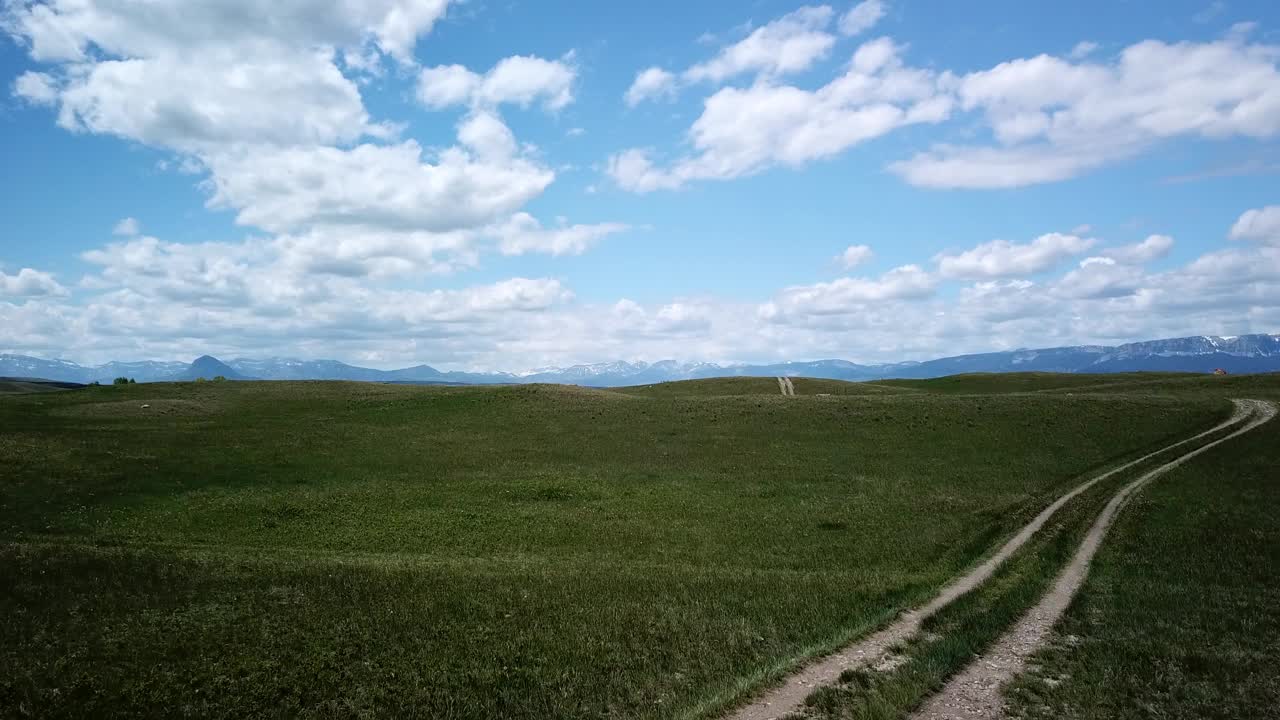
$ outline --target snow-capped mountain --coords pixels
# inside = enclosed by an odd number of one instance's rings
[[[46,360],[19,355],[0,355],[0,376],[36,378],[73,382],[109,382],[117,376],[134,377],[140,382],[183,380],[222,375],[230,379],[295,380],[347,380],[385,382],[476,384],[548,382],[607,387],[725,376],[801,376],[863,381],[890,377],[923,378],[972,372],[1005,372],[1028,371],[1101,373],[1145,370],[1207,372],[1220,368],[1233,373],[1280,371],[1280,335],[1255,334],[1229,337],[1199,336],[1130,343],[1117,346],[1078,346],[1017,350],[957,356],[921,362],[863,365],[837,359],[756,365],[668,361],[650,363],[620,361],[540,369],[522,373],[440,371],[426,364],[390,371],[363,368],[331,360],[239,359],[224,363],[207,355],[190,364],[178,362],[115,362],[90,368],[63,360]]]

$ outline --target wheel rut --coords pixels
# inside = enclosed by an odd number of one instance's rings
[[[994,720],[1005,717],[1002,688],[1026,667],[1027,658],[1046,645],[1053,626],[1065,611],[1085,580],[1092,560],[1121,509],[1141,489],[1156,478],[1216,446],[1250,431],[1271,420],[1277,413],[1276,406],[1266,401],[1244,400],[1235,402],[1250,413],[1251,419],[1236,431],[1191,450],[1141,476],[1118,490],[1099,515],[1069,563],[1042,599],[991,647],[959,673],[951,678],[940,692],[932,696],[910,716],[911,720],[941,720],[955,718]]]
[[[997,568],[1019,549],[1065,504],[1098,483],[1158,455],[1196,441],[1245,421],[1254,413],[1256,405],[1267,405],[1274,415],[1274,407],[1259,401],[1233,401],[1235,408],[1231,417],[1210,429],[1174,443],[1098,475],[1076,486],[1050,504],[985,561],[949,583],[927,604],[903,613],[884,628],[807,665],[749,703],[725,715],[726,720],[776,720],[800,709],[808,695],[818,688],[836,683],[844,670],[869,667],[885,660],[891,648],[917,635],[923,621],[990,578]],[[778,377],[780,387],[786,395],[784,378]]]

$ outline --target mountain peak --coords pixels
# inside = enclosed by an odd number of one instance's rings
[[[193,361],[187,370],[175,379],[186,380],[204,379],[209,380],[218,377],[223,377],[230,380],[235,379],[247,379],[236,371],[232,367],[209,355],[204,355]]]

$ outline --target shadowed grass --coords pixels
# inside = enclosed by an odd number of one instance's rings
[[[1131,386],[1174,380],[1205,379],[1204,374],[1147,372],[1085,374],[1034,372],[1016,373],[969,373],[929,379],[894,379],[868,382],[867,385],[944,394],[995,394],[1057,390],[1071,391],[1084,388],[1104,390],[1113,386]]]

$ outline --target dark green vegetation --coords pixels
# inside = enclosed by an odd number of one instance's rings
[[[1280,421],[1273,422],[1217,448],[1174,471],[1143,491],[1120,517],[1094,563],[1088,580],[1056,631],[1051,646],[1034,659],[1040,671],[1021,680],[1009,694],[1018,717],[1098,719],[1123,718],[1280,718],[1280,463]]]
[[[1188,381],[1202,384],[1207,378],[1202,374],[1143,372],[1102,374],[1026,372],[1022,373],[970,373],[929,379],[909,380],[886,380],[864,383],[868,386],[878,386],[902,390],[913,390],[949,394],[999,394],[1056,390],[1099,389],[1117,386],[1152,385],[1164,385],[1171,381]]]
[[[83,387],[81,384],[22,378],[0,378],[0,395],[43,392],[72,389]]]
[[[1122,486],[1188,450],[1184,447],[1159,454],[1134,467],[1107,478],[1066,504],[991,580],[923,622],[922,634],[896,649],[891,660],[875,668],[846,672],[838,685],[813,692],[797,719],[887,720],[904,717],[945,684],[948,678],[966,667],[1030,609],[1053,584],[1108,501]],[[1096,718],[1145,717],[1146,693],[1133,692],[1127,707],[1110,701]],[[1111,698],[1110,673],[1095,673],[1086,681],[1097,698]],[[1268,705],[1255,698],[1235,708],[1238,714],[1221,717],[1251,717]],[[1060,705],[1037,703],[1038,717],[1049,718],[1067,717]],[[1178,603],[1178,587],[1159,588],[1165,602]],[[1234,428],[1223,429],[1195,443],[1207,443],[1233,433]],[[1142,663],[1142,651],[1125,653],[1134,663]],[[1143,618],[1146,622],[1168,623],[1157,615]],[[1223,611],[1209,603],[1199,613]],[[1217,692],[1235,692],[1230,683],[1224,683]],[[1233,450],[1252,454],[1252,448],[1240,445]],[[1071,657],[1071,647],[1062,648],[1063,657]],[[1280,542],[1270,550],[1273,556],[1280,552]],[[1143,625],[1136,624],[1129,629],[1142,632]],[[1265,651],[1251,661],[1266,660]],[[1279,647],[1272,647],[1269,654],[1274,658]],[[1155,645],[1174,639],[1162,637]],[[1184,717],[1202,717],[1192,712]],[[1142,602],[1136,596],[1127,601]]]
[[[7,396],[0,401],[0,575],[8,581],[0,596],[0,714],[74,717],[182,712],[200,716],[659,717],[712,715],[806,657],[836,647],[922,599],[1086,475],[1212,424],[1228,412],[1225,382],[1191,392],[953,395],[795,379],[797,397],[781,397],[773,378],[692,383],[619,392],[547,386],[449,388],[320,383],[196,383],[88,388],[74,392]]]
[[[658,398],[682,398],[739,396],[744,395],[780,395],[781,391],[776,378],[768,377],[732,378],[734,377],[699,380],[690,380],[617,388],[612,391],[624,394]],[[884,395],[914,392],[913,389],[884,386],[877,383],[862,383],[816,378],[791,378],[796,395]]]

